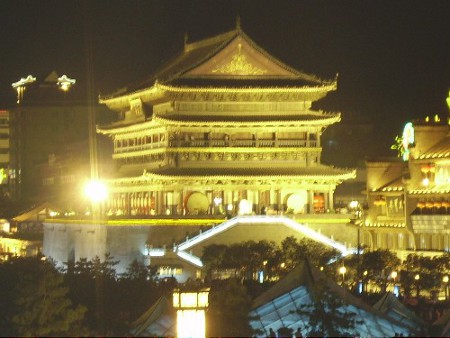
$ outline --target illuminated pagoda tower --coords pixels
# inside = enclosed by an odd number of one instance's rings
[[[333,196],[336,185],[355,176],[353,171],[338,169],[321,164],[321,135],[325,128],[340,121],[340,114],[311,110],[312,103],[336,89],[336,80],[325,81],[287,66],[262,49],[244,33],[238,25],[235,30],[207,39],[192,43],[185,43],[183,52],[167,63],[152,77],[138,86],[130,86],[109,96],[101,97],[99,101],[120,115],[120,120],[110,125],[98,127],[98,132],[110,137],[114,144],[113,158],[117,165],[117,177],[108,181],[110,194],[107,209],[110,215],[122,216],[227,214],[232,215],[285,213],[298,214],[325,213],[333,209]]]
[[[356,246],[356,230],[350,223],[351,214],[334,213],[333,197],[336,186],[345,180],[355,178],[355,171],[321,165],[321,135],[325,128],[340,121],[340,114],[312,110],[312,103],[336,89],[336,80],[324,81],[285,65],[258,46],[237,25],[236,29],[209,39],[185,44],[183,51],[146,81],[136,86],[130,86],[111,95],[100,98],[100,103],[120,115],[117,122],[97,127],[97,132],[110,138],[114,144],[112,158],[116,164],[114,176],[107,179],[108,199],[104,205],[105,216],[96,222],[82,220],[46,219],[43,252],[58,262],[100,256],[109,253],[121,263],[117,270],[124,271],[133,260],[156,266],[161,277],[174,276],[180,281],[202,276],[202,249],[209,244],[229,244],[251,240],[270,240],[280,244],[287,236],[307,237],[333,247],[343,253]]]

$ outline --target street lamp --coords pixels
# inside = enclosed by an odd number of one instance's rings
[[[416,285],[416,296],[419,297],[420,293],[419,281],[420,279],[420,274],[416,274],[414,277],[414,278]]]
[[[395,284],[396,280],[396,279],[398,275],[397,271],[392,271],[391,273],[391,277],[394,281]]]
[[[448,297],[448,290],[449,276],[447,275],[443,277],[442,280],[444,284],[444,290],[445,298],[447,301]]]
[[[399,295],[399,287],[396,282],[396,277],[397,279],[398,275],[397,271],[392,271],[390,276],[393,280],[393,292],[396,297],[400,296]]]
[[[84,188],[84,192],[87,197],[91,202],[92,210],[93,215],[95,216],[99,215],[101,205],[107,198],[108,194],[106,186],[102,181],[98,180],[92,180],[87,182]]]
[[[345,274],[347,270],[345,266],[343,266],[339,268],[339,273],[342,274],[342,286],[344,285],[345,281]]]
[[[359,290],[361,294],[363,290],[363,283],[361,273],[361,228],[363,221],[363,215],[361,205],[357,200],[352,200],[349,204],[349,208],[354,211],[355,218],[354,221],[355,226],[356,224],[357,230],[357,267],[356,271],[358,280]]]
[[[200,337],[206,337],[206,324],[205,311],[209,304],[209,287],[198,291],[181,292],[179,289],[175,289],[173,293],[173,307],[177,309],[177,337],[189,337],[193,338]]]

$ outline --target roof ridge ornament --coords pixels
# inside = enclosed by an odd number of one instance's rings
[[[237,46],[237,52],[233,55],[231,60],[228,63],[216,68],[212,70],[212,73],[218,73],[232,75],[261,75],[267,72],[267,70],[261,69],[253,65],[248,61],[246,57],[242,52],[242,45],[240,42]]]
[[[236,29],[239,33],[240,32],[242,31],[241,26],[241,20],[240,15],[237,15],[236,20]]]
[[[185,32],[184,37],[184,49],[186,52],[186,48],[188,44],[188,34],[189,33]]]

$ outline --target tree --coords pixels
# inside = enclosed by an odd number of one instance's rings
[[[331,292],[323,279],[314,285],[310,287],[311,295],[311,303],[301,305],[297,311],[300,315],[305,316],[309,325],[309,329],[308,336],[334,337],[343,336],[358,336],[355,332],[355,325],[361,323],[355,318],[357,314],[344,308],[346,305],[343,300]]]
[[[365,252],[362,254],[361,261],[362,267],[367,273],[367,278],[373,281],[381,288],[382,292],[386,290],[388,279],[388,277],[392,271],[397,271],[400,267],[401,262],[394,252],[387,250],[381,249],[377,249],[379,250]]]
[[[416,295],[420,296],[420,290],[427,290],[433,293],[437,293],[441,285],[442,276],[445,274],[450,264],[449,261],[450,255],[447,253],[441,256],[430,257],[413,254],[408,255],[406,259],[403,263],[403,269],[401,276],[402,284],[407,295],[411,294],[413,288],[416,288]]]
[[[207,273],[208,279],[211,280],[214,272],[216,272],[223,267],[223,263],[227,248],[226,245],[217,244],[213,244],[205,247],[202,256],[202,262],[204,263],[205,269]]]
[[[280,259],[283,264],[283,269],[280,270],[280,276],[290,271],[307,258],[311,263],[313,265],[318,267],[327,265],[328,262],[339,255],[337,251],[322,244],[308,238],[302,238],[299,242],[294,236],[289,236],[282,241],[280,251],[281,258]]]
[[[15,313],[12,318],[11,322],[18,335],[23,336],[79,336],[87,333],[82,324],[86,308],[80,305],[73,307],[71,301],[68,296],[68,289],[64,284],[64,277],[56,271],[55,267],[50,262],[39,262],[37,268],[37,274],[30,271],[24,271],[22,277],[18,283],[15,290]]]
[[[249,315],[251,308],[251,300],[245,288],[238,280],[233,278],[228,280],[218,281],[211,287],[209,298],[209,306],[207,316],[207,323],[213,323],[207,326],[207,336],[224,337],[251,336],[253,332],[249,324],[250,320]]]
[[[122,274],[116,283],[114,283],[114,288],[111,292],[107,294],[107,297],[112,299],[109,305],[113,318],[112,322],[124,324],[133,320],[143,313],[160,297],[162,292],[158,288],[156,280],[158,275],[156,266],[146,266],[135,259],[128,267],[126,273]],[[121,328],[116,324],[114,333],[117,335],[127,335],[125,324]]]

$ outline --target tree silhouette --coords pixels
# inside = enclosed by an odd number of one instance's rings
[[[213,323],[207,326],[207,336],[224,337],[238,337],[251,336],[253,332],[249,324],[249,314],[251,307],[251,299],[244,286],[240,284],[238,280],[234,279],[219,281],[211,287],[209,298],[209,306],[207,316],[207,323]]]
[[[53,264],[48,262],[40,262],[36,264],[35,271],[24,271],[15,289],[15,313],[12,317],[11,323],[19,336],[79,336],[87,333],[82,324],[86,308],[79,305],[74,307],[68,295],[68,289],[64,284],[64,277],[58,273]]]
[[[297,312],[301,315],[305,317],[309,328],[308,336],[334,337],[347,336],[358,336],[355,333],[355,327],[359,322],[356,318],[356,313],[345,309],[345,302],[337,295],[332,292],[322,279],[319,282],[310,287],[311,295],[312,299],[311,303],[301,305]]]

